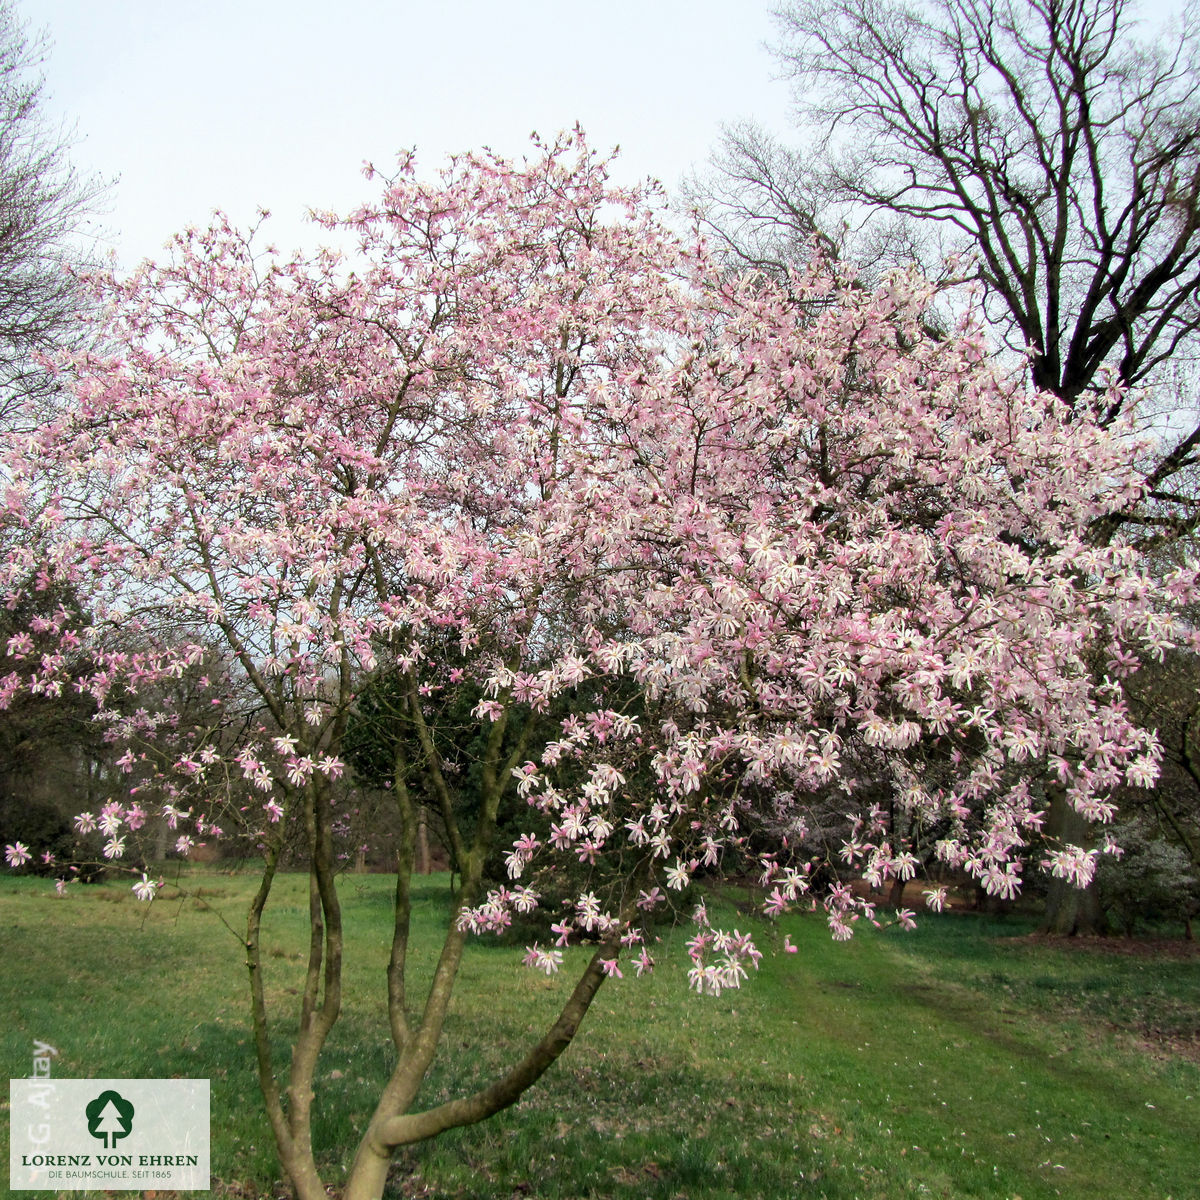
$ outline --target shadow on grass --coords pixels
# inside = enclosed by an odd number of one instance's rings
[[[812,1189],[824,1176],[827,1161],[820,1141],[809,1136],[812,1115],[797,1107],[794,1089],[785,1084],[748,1086],[714,1079],[703,1072],[641,1060],[626,1064],[564,1065],[512,1109],[487,1124],[451,1132],[433,1143],[404,1150],[395,1163],[385,1196],[443,1198],[520,1195],[545,1200],[642,1197],[665,1200],[818,1195]]]

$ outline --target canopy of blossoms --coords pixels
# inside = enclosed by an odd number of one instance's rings
[[[542,148],[523,165],[465,155],[429,183],[405,160],[375,203],[336,223],[359,237],[358,255],[279,260],[224,223],[178,238],[171,261],[95,285],[108,317],[91,353],[61,367],[70,402],[5,441],[5,591],[71,586],[86,620],[62,609],[7,646],[18,665],[0,684],[0,704],[21,690],[90,692],[131,774],[164,739],[172,758],[155,780],[180,846],[241,829],[269,850],[289,822],[305,826],[316,854],[328,827],[347,721],[367,681],[398,672],[423,696],[469,674],[487,690],[474,715],[486,727],[580,697],[574,712],[494,781],[528,800],[529,825],[507,858],[513,886],[463,898],[462,927],[496,929],[539,897],[519,880],[547,857],[613,865],[556,925],[560,940],[601,932],[637,946],[641,919],[694,877],[753,862],[774,912],[808,893],[813,862],[787,849],[811,843],[815,805],[843,820],[834,858],[877,884],[912,875],[918,860],[878,800],[886,792],[913,830],[936,831],[936,859],[1004,896],[1014,892],[1054,787],[1092,821],[1107,822],[1116,785],[1154,780],[1158,748],[1129,718],[1118,682],[1125,671],[1180,639],[1172,614],[1195,595],[1190,571],[1161,576],[1128,547],[1089,541],[1094,521],[1137,500],[1136,445],[1128,428],[1102,429],[999,371],[971,320],[936,341],[920,324],[931,293],[918,277],[898,275],[876,291],[816,267],[790,280],[728,276],[705,251],[672,235],[646,196],[610,187],[603,164],[574,136]],[[754,947],[744,935],[701,929],[692,982],[711,991],[736,982]],[[79,826],[102,829],[112,859],[145,815],[136,798],[117,793]],[[180,723],[165,685],[214,661],[207,719]],[[1058,845],[1036,851],[1053,870],[1085,883],[1096,851]],[[839,884],[821,893],[836,937],[870,906]],[[231,780],[255,790],[256,803],[232,805]],[[529,962],[554,970],[555,951],[532,948]],[[449,637],[467,667],[440,660]]]

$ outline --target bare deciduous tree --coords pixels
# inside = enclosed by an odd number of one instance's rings
[[[100,185],[79,175],[69,160],[69,137],[47,119],[39,67],[47,52],[44,36],[28,33],[8,2],[0,2],[0,416],[7,415],[16,399],[45,393],[51,383],[37,363],[37,355],[61,346],[76,333],[77,295],[72,269],[84,253],[83,225],[99,200]]]
[[[1018,348],[1032,350],[1031,371],[1036,385],[1073,403],[1094,392],[1106,366],[1131,386],[1144,381],[1200,327],[1200,44],[1193,19],[1172,40],[1138,41],[1126,0],[943,0],[913,7],[890,0],[798,0],[778,12],[783,37],[778,55],[792,80],[808,145],[793,152],[748,125],[730,130],[706,196],[717,203],[726,237],[765,262],[814,236],[871,264],[939,260],[951,250],[970,254],[994,316]]]

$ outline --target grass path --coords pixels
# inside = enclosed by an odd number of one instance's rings
[[[575,1043],[546,1079],[506,1115],[407,1152],[395,1165],[389,1195],[414,1197],[710,1200],[791,1197],[831,1200],[892,1200],[912,1196],[987,1200],[1050,1197],[1194,1200],[1200,1195],[1200,1066],[1176,1055],[1146,1051],[1195,1035],[1200,1005],[1200,960],[1141,959],[1037,945],[1011,937],[1024,927],[961,915],[928,920],[914,935],[868,932],[845,945],[832,944],[819,920],[796,918],[760,933],[767,957],[748,987],[712,1000],[686,992],[681,939],[658,948],[655,975],[606,984]],[[6,970],[0,980],[0,1050],[12,1076],[26,1075],[34,1037],[58,1046],[57,1074],[78,1077],[181,1075],[212,1080],[214,1195],[271,1196],[275,1167],[252,1073],[237,942],[205,908],[220,908],[237,925],[249,881],[212,874],[194,879],[203,897],[141,907],[119,885],[86,888],[59,902],[37,880],[0,879],[0,917]],[[346,1160],[389,1061],[380,988],[388,931],[388,880],[347,878],[347,1005],[322,1065],[318,1138],[331,1167]],[[570,987],[569,970],[549,981],[521,970],[512,949],[480,943],[469,956],[441,1058],[421,1097],[430,1104],[461,1091],[519,1055]],[[268,984],[277,1001],[295,1002],[306,909],[302,880],[286,878],[267,927]],[[430,934],[418,947],[431,955],[433,919],[446,908],[445,881],[432,878],[418,900]],[[800,949],[793,955],[778,948],[785,930]]]

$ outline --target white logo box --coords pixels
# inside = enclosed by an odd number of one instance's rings
[[[96,1079],[26,1078],[10,1080],[10,1186],[11,1190],[207,1190],[209,1186],[209,1081],[177,1079]]]

